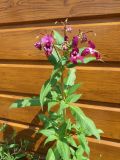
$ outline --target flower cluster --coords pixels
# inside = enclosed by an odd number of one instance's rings
[[[96,60],[100,60],[101,58],[101,57],[100,53],[96,50],[95,49],[95,45],[92,41],[88,39],[88,35],[86,34],[89,32],[81,32],[79,29],[79,33],[77,35],[73,36],[72,41],[68,35],[68,33],[71,33],[72,31],[72,30],[71,26],[64,24],[64,34],[63,41],[60,45],[59,43],[59,50],[60,48],[63,52],[63,54],[67,53],[68,57],[68,62],[70,62],[74,64],[78,64],[79,62],[84,63],[84,59],[87,57],[91,56],[96,58]],[[51,34],[44,35],[39,41],[35,43],[35,47],[41,50],[42,48],[45,52],[46,56],[51,56],[52,54],[53,49],[57,44],[57,48],[58,47],[55,36],[53,31]],[[79,48],[79,44],[83,44],[88,45],[83,48]],[[90,32],[92,32],[91,30]]]
[[[52,54],[53,46],[54,39],[52,35],[46,35],[42,38],[40,38],[42,39],[34,44],[36,48],[40,49],[41,51],[42,48],[42,46],[45,52],[46,56],[50,56]]]

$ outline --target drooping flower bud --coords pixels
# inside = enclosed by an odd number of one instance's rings
[[[65,34],[64,41],[68,41],[68,36],[66,35]]]
[[[87,42],[87,36],[84,32],[83,34],[82,32],[81,43]]]
[[[78,36],[74,36],[72,42],[72,47],[75,48],[76,48],[78,44],[78,39],[79,41]]]
[[[40,42],[36,42],[34,45],[36,48],[41,50],[42,48],[41,42],[39,41]]]
[[[90,39],[88,42],[88,46],[93,49],[95,49],[96,46],[95,45]]]

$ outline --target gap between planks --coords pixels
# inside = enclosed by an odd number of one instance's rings
[[[43,26],[39,27],[41,26],[32,27],[20,28],[22,27],[18,28],[13,28],[7,29],[9,28],[5,29],[0,29],[0,33],[3,32],[10,32],[13,31],[11,32],[16,31],[28,31],[29,30],[30,31],[37,30],[41,29],[39,30],[45,29],[49,29],[47,30],[54,29],[59,29],[63,27],[60,25],[55,25],[57,26],[53,25],[51,26]],[[98,23],[86,24],[72,24],[71,26],[75,28],[82,27],[86,27],[91,26],[89,27],[96,26],[109,26],[120,25],[120,22],[107,22],[101,23],[103,22],[100,23],[99,21]]]
[[[40,65],[26,64],[22,65],[24,64],[0,64],[0,67],[8,68],[12,67],[10,68],[33,68],[40,69],[38,68],[45,69],[53,69],[53,66],[49,65]],[[94,67],[88,66],[90,67],[84,66],[77,66],[76,69],[81,70],[89,70],[104,71],[120,71],[120,68],[118,67],[96,67],[92,66]]]

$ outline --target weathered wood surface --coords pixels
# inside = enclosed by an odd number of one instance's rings
[[[62,0],[58,1],[54,0],[49,1],[45,0],[32,0],[28,1],[24,0],[1,0],[0,3],[0,21],[1,25],[2,23],[21,22],[43,20],[63,18],[70,17],[78,17],[91,16],[102,15],[115,14],[119,14],[120,12],[120,1],[112,0],[107,1],[107,0],[95,0],[88,1],[90,0],[85,1],[75,0]]]
[[[118,103],[120,102],[120,80],[119,82],[120,74],[120,70],[119,68],[105,67],[78,67],[77,70],[77,83],[81,83],[83,84],[79,90],[79,92],[83,94],[82,99],[88,100],[105,102]],[[39,92],[43,83],[44,83],[46,79],[48,79],[51,73],[52,67],[49,65],[30,65],[4,64],[0,64],[0,91],[18,92],[21,93],[39,94]]]

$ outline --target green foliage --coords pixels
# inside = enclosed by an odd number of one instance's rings
[[[20,108],[34,106],[40,106],[40,104],[39,97],[35,97],[31,98],[26,98],[18,100],[11,104],[10,108]]]
[[[24,141],[19,142],[21,143],[17,143],[14,141],[10,142],[12,141],[6,141],[5,143],[1,143],[0,146],[0,160],[21,160],[27,158],[28,156],[30,157],[30,154],[27,153],[28,143],[29,145],[28,141],[24,140]],[[31,160],[33,159],[31,157]],[[32,157],[32,154],[31,156]]]
[[[89,57],[87,56],[84,57],[82,62],[78,59],[76,64],[70,61],[70,55],[73,50],[72,41],[64,41],[64,37],[56,31],[54,29],[52,33],[54,38],[55,43],[50,46],[53,47],[52,54],[48,55],[48,59],[53,66],[54,67],[52,73],[50,77],[44,84],[41,89],[40,93],[38,97],[28,98],[22,99],[17,101],[11,105],[11,108],[20,108],[28,106],[41,106],[43,113],[39,114],[38,118],[43,124],[43,128],[36,133],[44,135],[46,139],[44,143],[45,145],[49,143],[52,144],[48,151],[46,156],[46,160],[89,160],[90,150],[86,136],[94,136],[98,139],[100,139],[100,133],[102,133],[101,129],[97,129],[93,121],[88,117],[84,113],[80,108],[73,103],[77,102],[81,98],[81,94],[75,93],[80,86],[80,84],[75,84],[76,76],[76,71],[75,67],[82,64],[86,64],[97,59],[90,54]],[[79,57],[82,52],[86,47],[84,47],[79,49]],[[66,69],[68,73],[65,79],[64,72]],[[64,44],[67,48],[67,50],[62,49]],[[19,153],[18,159],[23,155]],[[44,114],[44,110],[48,112]],[[11,147],[15,147],[14,143]],[[76,135],[75,139],[73,135]],[[11,158],[7,160],[12,160]],[[77,143],[76,141],[77,138]]]
[[[73,115],[76,120],[76,124],[78,128],[82,131],[82,133],[89,136],[93,135],[98,139],[100,139],[100,136],[99,131],[96,127],[94,123],[90,118],[86,117],[82,110],[78,107],[76,106],[70,106],[70,109]]]
[[[46,158],[46,160],[55,160],[55,156],[53,150],[50,148],[48,151]]]
[[[56,40],[57,45],[61,45],[64,41],[64,39],[62,35],[60,35],[60,33],[55,30],[53,30],[55,40]]]

